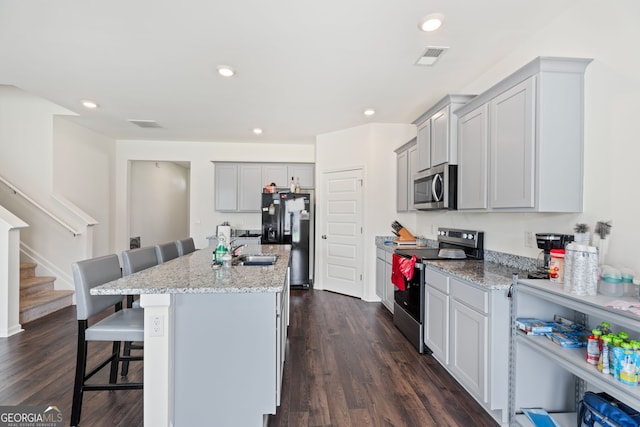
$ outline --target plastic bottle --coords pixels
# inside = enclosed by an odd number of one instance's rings
[[[610,323],[603,321],[597,328],[602,332],[602,336],[608,335],[611,334]]]
[[[290,192],[293,193],[294,193],[296,188],[294,178],[292,175],[291,179],[290,188]]]
[[[227,251],[226,242],[224,236],[220,236],[218,239],[218,245],[215,252],[215,262],[218,264],[222,264],[223,260],[223,256],[229,251]]]
[[[300,193],[301,190],[299,177],[296,177],[295,186],[295,193]]]
[[[600,341],[601,331],[597,329],[592,329],[592,335],[589,336],[587,340],[587,349],[586,360],[588,364],[597,365],[600,358]]]
[[[602,349],[600,361],[598,365],[598,369],[604,374],[610,374],[610,347],[609,347],[611,340],[610,336],[607,335],[602,337]]]

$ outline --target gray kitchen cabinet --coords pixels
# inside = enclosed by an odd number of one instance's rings
[[[418,152],[416,142],[416,138],[413,139],[396,150],[396,161],[397,165],[396,174],[396,197],[397,203],[396,208],[397,212],[414,211],[413,202],[413,176],[416,172],[417,154]]]
[[[261,194],[264,186],[262,178],[262,165],[258,164],[240,164],[238,170],[239,174],[238,187],[238,212],[261,212]]]
[[[287,166],[288,174],[288,184],[293,176],[295,180],[299,178],[300,186],[302,189],[315,187],[315,169],[313,164],[291,164]]]
[[[442,365],[449,365],[449,277],[446,275],[427,268],[425,271],[425,304],[424,341],[425,345],[431,350],[433,355]]]
[[[279,189],[289,188],[291,177],[300,178],[301,187],[305,189],[314,188],[314,165],[303,163],[298,164],[262,163],[248,163],[215,162],[215,210],[223,212],[261,212],[261,195],[267,183],[275,182]]]
[[[277,187],[285,188],[289,186],[291,177],[288,173],[287,165],[283,164],[264,164],[262,170],[262,185],[265,186],[271,183],[275,183]]]
[[[422,171],[435,166],[445,163],[457,164],[457,124],[458,116],[454,115],[453,111],[465,104],[475,96],[470,95],[447,95],[412,123],[418,125],[418,143],[417,141],[418,150],[417,171]]]
[[[488,106],[484,104],[461,117],[458,122],[458,195],[457,205],[459,210],[466,209],[486,209],[488,205],[487,189],[488,185],[488,122]]]
[[[535,78],[530,78],[499,95],[489,103],[490,131],[489,135],[491,172],[489,176],[490,199],[488,204],[492,208],[531,208],[535,207],[534,194],[534,120]]]
[[[215,208],[217,211],[234,212],[238,210],[238,165],[229,163],[215,163]]]
[[[473,199],[473,194],[478,194],[478,184],[471,179],[470,173],[478,173],[477,178],[488,187],[486,209],[498,211],[547,212],[581,212],[583,189],[583,148],[584,72],[591,59],[539,57],[454,112],[460,117],[458,142],[461,155],[460,174],[465,174],[459,182],[459,192],[462,196],[462,203],[458,202],[458,209],[485,209],[484,199]],[[479,149],[477,145],[482,143],[485,134],[487,139],[488,170],[486,174],[481,174],[484,163],[484,153],[474,161],[469,150]],[[478,108],[487,107],[487,119],[480,119]]]
[[[393,313],[394,291],[395,287],[391,281],[391,270],[392,254],[380,248],[376,248],[376,293],[381,300],[383,304],[389,311]]]
[[[499,423],[505,425],[509,417],[508,407],[510,318],[510,301],[507,295],[507,290],[481,286],[461,279],[454,275],[442,271],[427,262],[425,270],[425,296],[424,343],[432,351],[435,358]]]
[[[432,121],[428,120],[418,127],[417,134],[417,144],[418,150],[417,165],[418,171],[422,171],[427,169],[431,167],[431,122]]]

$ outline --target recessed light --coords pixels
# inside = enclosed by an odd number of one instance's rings
[[[440,28],[444,21],[444,15],[436,13],[432,14],[426,16],[420,21],[418,26],[420,30],[427,32],[431,32],[436,30]]]
[[[259,135],[263,133],[263,130],[260,128],[255,128],[252,130],[254,134]]]
[[[231,77],[235,75],[235,71],[232,67],[224,65],[217,66],[218,74],[224,77]]]
[[[84,107],[90,109],[94,109],[98,108],[98,104],[92,101],[88,100],[82,100],[81,102]]]
[[[370,108],[363,111],[364,115],[369,116],[371,116],[375,114],[375,110]]]

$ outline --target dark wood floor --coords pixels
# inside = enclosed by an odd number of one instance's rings
[[[391,315],[378,303],[366,303],[360,300],[328,292],[293,290],[291,300],[291,320],[281,406],[269,422],[269,427],[353,426],[493,426],[497,425],[431,356],[418,354],[393,325]],[[26,331],[9,338],[0,338],[0,405],[56,405],[62,409],[68,423],[70,413],[76,345],[75,308],[71,307],[23,326]],[[142,426],[142,390],[109,392],[86,392],[80,425],[93,427],[112,426],[131,427]],[[140,363],[133,363],[128,377],[132,382],[142,377]],[[92,343],[102,354],[106,354],[109,346]]]

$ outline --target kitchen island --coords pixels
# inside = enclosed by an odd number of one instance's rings
[[[237,266],[213,269],[211,249],[203,249],[92,289],[92,295],[140,295],[140,302],[145,312],[144,371],[144,425],[168,427],[199,426],[265,426],[269,414],[274,414],[279,405],[289,311],[289,265],[290,247],[286,245],[259,245],[242,248],[245,254],[265,253],[278,255],[276,262],[269,266]]]

